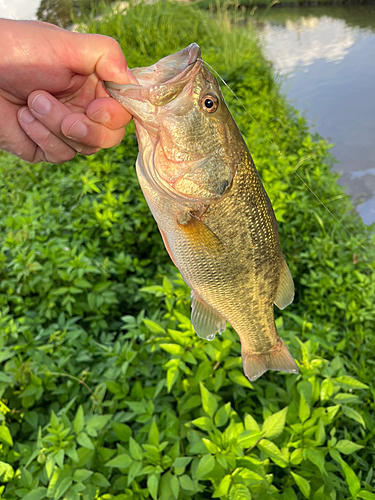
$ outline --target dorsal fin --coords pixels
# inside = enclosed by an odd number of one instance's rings
[[[226,320],[209,306],[197,297],[193,291],[191,292],[192,299],[192,308],[191,321],[195,331],[199,337],[209,340],[213,340],[217,332],[220,334],[224,332],[226,328]]]
[[[294,297],[294,286],[292,277],[289,269],[283,257],[282,264],[280,274],[278,287],[275,300],[274,302],[279,309],[283,309],[289,305],[293,301]]]

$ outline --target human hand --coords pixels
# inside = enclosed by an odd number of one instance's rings
[[[42,161],[60,163],[70,160],[79,152],[85,155],[93,154],[101,148],[111,147],[120,143],[132,116],[116,101],[108,96],[101,81],[106,80],[124,84],[137,81],[128,68],[120,47],[114,39],[99,35],[73,33],[46,23],[27,21],[15,21],[0,19],[0,149],[10,152],[31,163]]]

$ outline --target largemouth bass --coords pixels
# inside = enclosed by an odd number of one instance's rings
[[[197,335],[211,341],[217,333],[225,332],[227,320],[240,337],[244,373],[252,382],[269,369],[298,373],[297,365],[276,330],[274,319],[274,304],[282,309],[291,303],[294,297],[293,281],[280,247],[277,224],[270,201],[264,189],[248,149],[234,120],[227,107],[216,79],[203,63],[198,45],[192,44],[185,49],[164,58],[151,67],[132,70],[140,85],[122,85],[106,82],[107,91],[133,115],[139,147],[136,169],[141,188],[158,226],[168,253],[192,292],[192,323]]]

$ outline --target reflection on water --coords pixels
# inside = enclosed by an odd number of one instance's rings
[[[331,151],[339,162],[334,168],[342,175],[340,182],[358,205],[358,210],[367,224],[375,221],[375,43],[375,6],[354,6],[349,8],[338,7],[334,8],[296,9],[271,9],[261,29],[261,34],[265,47],[266,56],[272,60],[278,72],[286,78],[283,85],[288,97],[306,116],[309,121],[321,135],[332,141],[335,145]]]

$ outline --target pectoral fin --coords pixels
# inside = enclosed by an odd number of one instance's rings
[[[212,254],[216,254],[223,250],[223,245],[217,235],[212,232],[200,219],[194,216],[190,216],[192,217],[185,223],[179,223],[179,227],[194,248],[203,247],[206,251]]]
[[[217,332],[220,334],[224,332],[226,328],[226,320],[205,303],[196,296],[192,290],[191,297],[192,295],[192,308],[191,321],[195,331],[199,337],[208,340],[213,340]]]
[[[292,277],[289,269],[284,259],[283,258],[280,274],[279,282],[275,300],[274,302],[279,309],[283,309],[289,305],[293,301],[294,297],[294,286]]]

